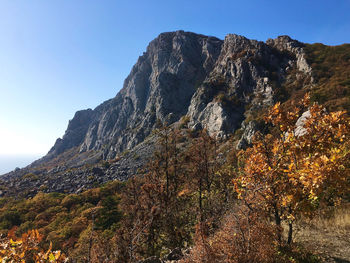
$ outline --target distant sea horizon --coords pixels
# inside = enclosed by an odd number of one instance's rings
[[[38,155],[40,154],[34,155],[8,155],[0,154],[0,176],[9,172],[12,171],[17,168],[21,168],[25,167],[30,164],[44,155]]]

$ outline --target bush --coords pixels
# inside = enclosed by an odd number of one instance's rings
[[[224,220],[221,228],[211,236],[206,236],[206,225],[198,225],[197,228],[194,248],[191,251],[190,255],[181,262],[184,263],[241,263],[246,262],[255,263],[268,263],[276,262],[277,257],[275,243],[276,237],[274,229],[267,221],[261,220],[261,215],[255,214],[251,214],[246,208],[238,212],[229,214]]]

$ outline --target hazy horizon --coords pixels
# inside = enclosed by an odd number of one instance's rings
[[[18,168],[22,168],[30,164],[34,161],[38,159],[44,155],[5,155],[1,154],[0,157],[0,176],[13,170],[18,167]]]

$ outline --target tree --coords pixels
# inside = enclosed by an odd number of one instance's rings
[[[187,183],[197,192],[198,198],[198,205],[197,205],[200,218],[200,221],[204,221],[204,220],[211,215],[206,215],[207,208],[211,206],[210,202],[212,201],[211,193],[213,189],[212,188],[216,173],[218,169],[216,158],[217,156],[216,148],[217,146],[215,139],[209,136],[206,130],[204,128],[199,134],[198,138],[194,139],[189,148],[187,154],[189,161],[189,167],[191,178]],[[208,202],[205,207],[204,201]]]
[[[114,226],[115,227],[116,225],[120,220],[122,216],[121,210],[120,212],[118,208],[120,197],[116,195],[109,195],[102,199],[101,203],[101,207],[98,211],[95,223],[96,228],[104,230],[110,228]]]
[[[242,154],[246,162],[244,168],[234,180],[235,187],[239,197],[244,200],[250,209],[260,209],[270,212],[278,229],[278,239],[282,242],[281,227],[282,220],[286,220],[289,226],[287,244],[291,244],[293,233],[293,223],[300,214],[310,214],[323,203],[337,204],[349,187],[350,156],[349,152],[350,122],[345,112],[334,112],[328,113],[317,104],[309,105],[309,99],[308,94],[299,105],[295,107],[291,113],[283,109],[279,102],[270,111],[265,121],[273,127],[271,134],[264,135],[258,134],[252,147]],[[303,118],[299,118],[307,106],[309,110],[303,114]]]

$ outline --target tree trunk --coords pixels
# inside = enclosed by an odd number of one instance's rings
[[[202,205],[202,178],[200,178],[199,185],[199,202],[200,218],[201,223],[203,220]]]
[[[277,227],[277,237],[280,245],[282,243],[282,239],[281,222],[281,218],[276,204],[273,206],[274,208],[275,223]]]
[[[290,243],[291,245],[292,240],[293,230],[293,226],[292,222],[289,222],[288,238],[287,242],[289,246]]]

